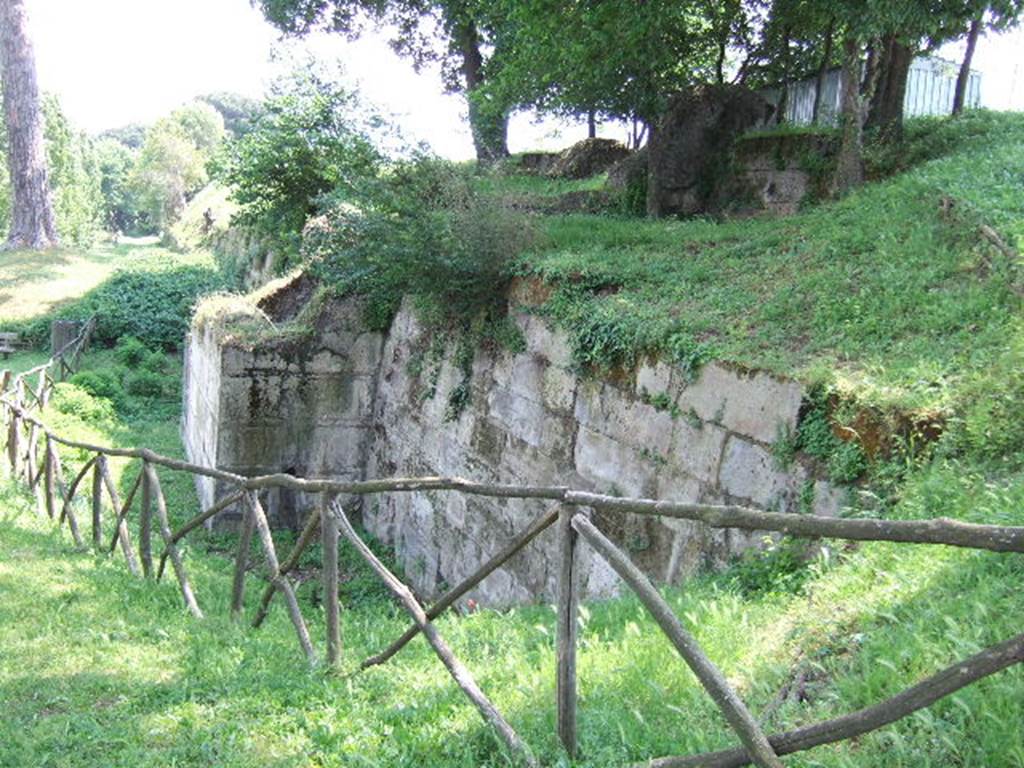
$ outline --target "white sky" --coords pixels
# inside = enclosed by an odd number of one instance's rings
[[[279,37],[247,0],[27,0],[41,87],[58,95],[73,122],[92,133],[133,122],[149,123],[199,94],[227,90],[258,98],[275,70],[269,54]],[[436,71],[416,74],[408,63],[393,54],[382,37],[375,35],[351,44],[337,36],[320,35],[292,46],[323,59],[340,59],[366,99],[397,119],[407,140],[426,141],[440,154],[457,160],[473,156],[462,98],[444,94]],[[985,107],[1024,110],[1024,29],[979,41],[973,67],[983,73],[982,96]],[[517,115],[510,128],[510,149],[561,148],[586,135],[584,126],[547,121],[538,126],[527,115]],[[942,52],[947,58],[958,59],[963,45],[954,45]],[[608,130],[618,138],[621,129]]]

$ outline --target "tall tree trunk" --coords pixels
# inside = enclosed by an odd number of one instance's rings
[[[792,75],[790,64],[790,56],[789,52],[790,42],[790,32],[788,28],[783,31],[783,38],[782,42],[783,50],[782,58],[783,68],[780,97],[776,109],[776,124],[781,124],[787,121],[787,115],[790,93],[790,79]]]
[[[454,32],[463,60],[462,70],[465,82],[470,126],[478,163],[489,165],[509,155],[507,144],[508,111],[488,103],[479,97],[479,88],[484,84],[483,65],[479,36],[476,26],[470,20],[458,24]]]
[[[879,129],[884,140],[895,140],[901,136],[904,113],[904,106],[909,69],[914,57],[913,49],[899,41],[895,34],[889,34],[884,39],[876,60],[877,85],[871,97],[866,126]]]
[[[957,79],[952,110],[952,114],[957,115],[962,114],[965,104],[966,94],[972,61],[978,38],[982,20],[979,16],[972,21],[969,30],[966,50]]]
[[[862,106],[860,68],[860,58],[861,46],[855,38],[847,37],[843,42],[844,53],[840,87],[842,92],[841,127],[841,143],[833,183],[833,194],[841,195],[860,185],[863,181],[862,141],[863,111]]]
[[[812,124],[817,124],[820,118],[822,94],[832,55],[834,32],[834,18],[830,18],[825,35],[825,41],[824,50],[817,74],[815,84],[814,100],[812,111]]]
[[[8,143],[7,159],[12,191],[11,226],[5,247],[43,249],[56,245],[58,241],[48,180],[42,117],[33,48],[28,33],[24,0],[0,0],[0,67],[2,71],[3,103]]]
[[[588,138],[596,138],[597,132],[597,122],[595,110],[592,109],[588,111],[587,117],[588,133]]]

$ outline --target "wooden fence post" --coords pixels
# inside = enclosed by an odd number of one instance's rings
[[[358,536],[340,505],[333,502],[325,514],[334,517],[340,532],[353,547],[371,567],[420,627],[424,636],[453,679],[478,710],[483,718],[494,728],[512,753],[523,763],[531,768],[536,768],[540,765],[528,747],[480,688],[470,672],[452,652],[435,627],[427,618],[426,613],[407,586],[386,568]]]
[[[248,566],[251,543],[256,523],[255,516],[249,504],[242,504],[242,523],[239,536],[238,549],[236,555],[232,593],[231,614],[233,620],[240,620],[244,606],[245,575]]]
[[[747,750],[753,762],[760,768],[784,768],[762,729],[721,672],[705,654],[693,636],[686,630],[650,581],[622,551],[608,539],[584,515],[575,515],[571,520],[571,524],[631,588],[644,605],[718,707],[731,727]]]
[[[8,456],[12,476],[16,481],[19,476],[19,461],[21,448],[20,443],[20,418],[16,408],[11,408],[11,417],[8,426],[8,436],[7,440]],[[15,406],[21,407],[20,389],[20,380],[16,385],[14,391],[14,400]]]
[[[293,588],[286,576],[282,575],[272,536],[266,516],[258,497],[258,490],[249,490],[246,495],[247,504],[254,520],[256,531],[260,538],[265,554],[269,580],[281,592],[302,648],[311,666],[316,664],[316,656]]]
[[[102,479],[102,463],[105,458],[101,453],[94,465],[93,469],[91,501],[92,511],[92,540],[94,549],[98,551],[102,549],[102,494],[103,490]]]
[[[44,490],[47,516],[51,520],[55,519],[56,509],[54,467],[54,449],[52,441],[49,435],[46,435],[44,453]]]
[[[126,522],[121,514],[121,505],[115,484],[109,470],[109,466],[106,455],[101,455],[98,465],[100,471],[110,499],[114,516],[115,530],[113,540],[120,543],[128,567],[133,576],[139,577],[140,571],[132,546],[130,534]],[[114,550],[111,546],[111,555]]]
[[[141,508],[139,530],[139,553],[144,577],[151,577],[153,569],[151,535],[152,537],[152,496],[153,492],[151,481],[152,468],[147,460],[143,460],[142,467],[142,485]]]
[[[147,462],[145,466],[146,477],[152,498],[157,512],[159,529],[166,546],[187,607],[195,618],[202,619],[203,614],[196,601],[186,574],[182,560],[176,546],[171,540],[172,534],[170,528],[165,499],[163,495],[158,476],[152,464]],[[150,561],[150,570],[153,565]]]
[[[320,524],[321,510],[316,506],[310,513],[301,534],[284,562],[280,564],[280,572],[283,577],[296,567],[302,554],[312,541]],[[266,586],[262,595],[256,615],[252,622],[252,628],[259,628],[268,614],[269,606],[272,599],[277,590],[275,584],[271,583]]]
[[[339,662],[341,646],[338,555],[339,533],[337,521],[329,513],[328,507],[332,499],[328,492],[320,494],[321,539],[322,549],[324,604],[326,619],[326,652],[328,665],[335,665]]]
[[[560,511],[558,523],[559,571],[559,585],[556,633],[557,661],[557,726],[559,738],[570,758],[575,759],[577,747],[577,735],[576,722],[577,700],[576,657],[578,628],[578,576],[575,563],[578,535],[571,525],[576,509],[566,506]]]

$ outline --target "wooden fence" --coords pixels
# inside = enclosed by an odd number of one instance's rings
[[[112,555],[119,547],[132,574],[160,579],[169,559],[187,608],[197,619],[203,616],[176,544],[227,507],[242,504],[243,519],[234,566],[231,613],[241,619],[251,539],[257,534],[266,558],[267,581],[252,625],[260,626],[275,594],[281,593],[301,647],[310,664],[318,661],[290,576],[305,548],[319,535],[322,543],[327,665],[336,665],[342,653],[338,597],[338,546],[342,539],[360,554],[413,619],[409,629],[386,649],[362,662],[361,669],[386,662],[421,632],[454,680],[520,763],[537,767],[537,759],[448,646],[432,622],[550,526],[557,525],[560,566],[556,643],[558,736],[571,758],[577,754],[576,662],[579,596],[575,554],[583,542],[595,550],[635,593],[720,710],[740,742],[734,749],[691,756],[657,758],[639,764],[651,768],[731,768],[747,765],[781,767],[780,756],[856,737],[886,726],[970,684],[1024,660],[1024,633],[954,664],[883,702],[849,714],[782,733],[766,734],[748,708],[646,576],[590,519],[591,509],[610,514],[654,515],[698,521],[712,527],[776,532],[793,536],[962,547],[1024,554],[1024,527],[973,524],[948,519],[906,520],[836,518],[768,512],[748,508],[613,497],[556,486],[526,486],[478,483],[456,478],[433,477],[341,482],[328,478],[308,479],[282,474],[248,477],[163,456],[150,450],[105,447],[67,439],[51,431],[39,416],[54,387],[53,371],[64,372],[67,361],[76,361],[90,328],[48,363],[17,376],[0,375],[0,397],[8,470],[35,493],[37,513],[67,527],[77,546],[86,546],[72,501],[91,471],[91,546]],[[550,500],[551,506],[517,534],[475,572],[428,607],[362,543],[336,496],[445,491],[492,497]],[[172,531],[157,468],[215,478],[235,487],[220,501]],[[260,491],[275,487],[320,495],[287,559],[281,561],[259,497]],[[141,459],[141,470],[122,501],[107,466],[110,456]],[[79,449],[89,457],[68,485],[64,474],[60,448]],[[137,556],[127,523],[138,496]],[[155,569],[152,542],[154,525],[164,548]],[[106,495],[112,519],[110,542],[103,540]]]

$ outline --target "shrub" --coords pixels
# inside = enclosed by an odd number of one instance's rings
[[[114,406],[109,400],[95,396],[82,387],[70,382],[61,382],[55,387],[51,403],[56,410],[62,413],[75,416],[86,422],[97,424],[111,421],[114,417]]]
[[[19,329],[36,343],[42,345],[48,337],[50,324],[53,319],[79,319],[95,315],[98,321],[92,341],[111,347],[126,336],[133,336],[149,349],[175,349],[181,344],[188,329],[193,308],[200,296],[227,288],[227,281],[214,267],[191,264],[172,263],[165,265],[148,265],[118,271],[108,280],[75,302],[64,306],[53,316],[45,316]]]
[[[158,373],[147,370],[142,370],[129,373],[125,380],[125,390],[131,395],[144,398],[158,398],[164,395],[166,379]]]
[[[167,365],[167,358],[163,353],[154,351],[146,354],[141,362],[141,369],[153,373],[163,374],[166,369]]]
[[[355,194],[356,205],[342,201],[308,227],[304,246],[315,273],[327,284],[368,297],[370,318],[378,329],[387,326],[402,297],[409,294],[434,303],[444,321],[462,321],[493,308],[502,300],[512,259],[532,242],[532,231],[524,218],[474,190],[467,170],[435,158],[422,157],[399,163],[381,177],[363,180]]]
[[[104,398],[116,405],[122,401],[124,392],[118,377],[112,372],[108,370],[88,370],[75,373],[68,382],[98,398]]]
[[[749,597],[766,593],[784,593],[795,594],[801,592],[813,572],[814,559],[809,557],[810,549],[808,542],[797,538],[783,537],[777,541],[766,537],[764,548],[749,549],[735,561],[726,574],[726,581],[744,595]]]
[[[137,338],[133,336],[123,336],[118,341],[115,350],[115,359],[121,364],[127,367],[138,367],[149,353],[149,351],[146,346]]]

